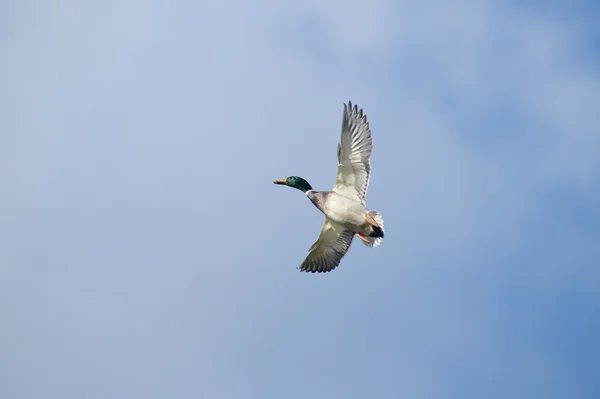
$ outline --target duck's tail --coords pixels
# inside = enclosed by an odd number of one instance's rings
[[[380,245],[384,237],[384,223],[383,218],[379,212],[375,210],[371,210],[367,212],[367,216],[372,219],[376,222],[378,226],[373,226],[373,231],[368,237],[364,237],[369,241],[362,241],[365,245],[371,248],[374,248]]]

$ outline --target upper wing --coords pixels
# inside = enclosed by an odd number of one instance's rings
[[[354,236],[353,232],[345,229],[342,225],[332,221],[326,217],[323,223],[319,237],[313,244],[310,249],[308,255],[299,268],[300,270],[308,272],[329,272],[338,266],[342,258],[347,252]]]
[[[344,112],[342,126],[341,140],[338,146],[338,170],[333,190],[334,191],[347,197],[355,199],[365,205],[371,169],[370,160],[372,149],[372,139],[368,121],[362,110],[358,110],[356,105],[352,106],[350,101],[347,107],[344,103]]]

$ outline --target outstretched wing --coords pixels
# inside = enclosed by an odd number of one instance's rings
[[[342,225],[325,218],[318,238],[311,247],[308,255],[299,268],[300,270],[308,272],[328,272],[336,268],[343,257],[347,252],[354,236],[353,232],[345,229]]]
[[[371,169],[370,160],[372,149],[372,139],[368,121],[362,110],[358,110],[356,105],[352,106],[350,101],[348,105],[344,104],[344,111],[340,144],[338,144],[338,170],[333,190],[334,191],[349,198],[353,198],[365,205]]]

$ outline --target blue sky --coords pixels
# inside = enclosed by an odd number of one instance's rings
[[[598,398],[600,284],[600,50],[599,7],[592,2],[429,2],[376,0],[365,2],[192,2],[2,2],[0,9],[0,176],[4,191],[0,204],[0,389],[1,398],[283,398],[330,397],[357,398]],[[342,104],[350,100],[364,108],[371,122],[374,144],[368,205],[384,214],[387,238],[373,251],[355,242],[339,268],[323,276],[296,271],[319,232],[323,216],[299,192],[273,185],[271,180],[294,174],[305,177],[316,189],[329,190],[334,182]]]

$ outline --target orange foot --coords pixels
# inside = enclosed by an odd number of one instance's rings
[[[366,243],[370,243],[369,239],[364,236],[363,234],[359,233],[357,233],[358,238],[359,238]]]
[[[375,227],[379,227],[379,225],[373,219],[366,215],[364,215],[364,219],[370,224]]]

